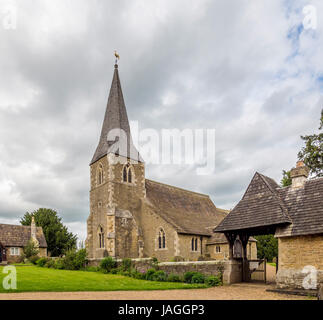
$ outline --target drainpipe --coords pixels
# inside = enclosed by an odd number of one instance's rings
[[[201,251],[200,249],[201,253],[200,251],[202,257],[203,252],[202,243],[203,238],[204,237],[200,236],[200,243]]]

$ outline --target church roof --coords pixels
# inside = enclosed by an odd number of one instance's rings
[[[269,226],[290,223],[292,222],[288,214],[288,211],[286,206],[280,197],[277,190],[279,187],[274,180],[261,174],[256,172],[243,197],[230,213],[215,229],[216,232],[232,231],[236,230],[257,228],[258,227]]]
[[[209,196],[204,194],[197,193],[146,179],[146,197],[154,212],[160,216],[174,227],[178,233],[187,234],[212,236],[214,227],[218,225],[228,213],[228,211],[222,209],[216,208]]]
[[[130,129],[127,113],[122,91],[118,70],[118,65],[116,64],[114,69],[114,73],[110,91],[105,114],[100,137],[99,143],[90,164],[92,164],[109,153],[113,153],[130,158],[134,160],[143,161],[133,144]],[[108,142],[108,135],[111,135]]]
[[[31,226],[13,225],[4,224],[0,224],[0,243],[4,246],[8,247],[12,246],[17,247],[25,247],[31,238]],[[42,227],[36,227],[36,236],[39,243],[39,247],[47,248],[47,243],[45,237],[43,233]]]
[[[215,229],[216,232],[234,231],[244,229],[250,229],[267,225],[276,225],[276,237],[305,235],[316,234],[323,234],[323,178],[312,179],[306,181],[304,187],[296,188],[288,187],[282,188],[272,179],[256,172],[243,197],[233,210],[227,216]]]

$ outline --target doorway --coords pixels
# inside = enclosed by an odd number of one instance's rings
[[[0,263],[4,261],[6,261],[6,250],[4,246],[0,243]]]

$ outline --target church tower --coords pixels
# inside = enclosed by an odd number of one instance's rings
[[[90,258],[101,258],[105,256],[111,256],[117,258],[137,258],[142,256],[143,248],[143,242],[140,224],[142,201],[145,197],[145,168],[144,163],[133,143],[118,71],[118,64],[114,65],[114,73],[105,114],[99,142],[90,165],[91,184],[90,189],[90,214],[87,221],[87,233],[86,246]]]

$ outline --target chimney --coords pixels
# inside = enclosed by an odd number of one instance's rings
[[[296,166],[296,168],[292,168],[291,170],[292,188],[293,189],[300,188],[304,187],[306,181],[309,174],[310,169],[306,166],[305,165],[303,161],[297,161]]]
[[[37,246],[38,242],[36,235],[36,226],[34,216],[32,216],[31,229],[31,238],[33,242],[34,242]]]

